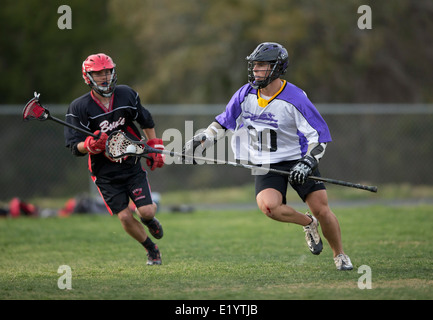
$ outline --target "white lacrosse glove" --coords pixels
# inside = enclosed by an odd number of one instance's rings
[[[206,149],[214,144],[215,139],[205,132],[202,132],[194,137],[186,143],[182,151],[183,158],[184,162],[189,164],[191,163],[196,164],[193,158],[195,156],[201,157]]]
[[[205,150],[210,147],[218,140],[224,137],[226,129],[221,126],[218,122],[214,121],[208,127],[208,128],[199,134],[195,135],[192,139],[187,142],[186,143],[182,151],[184,163],[190,163],[197,164],[192,157],[202,157]]]

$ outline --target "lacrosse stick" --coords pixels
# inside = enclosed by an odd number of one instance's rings
[[[61,120],[50,115],[49,110],[42,106],[39,100],[40,94],[34,91],[34,97],[28,102],[24,108],[23,113],[23,121],[28,121],[36,119],[40,121],[51,120],[78,131],[86,135],[94,137],[95,139],[99,139],[101,132],[98,136],[91,132]],[[146,155],[141,156],[153,161],[154,160]],[[115,159],[117,160],[121,160],[122,156]]]
[[[172,151],[164,150],[160,150],[152,148],[142,141],[134,141],[127,137],[126,134],[120,131],[114,131],[108,138],[106,144],[106,151],[108,155],[114,159],[119,159],[125,156],[137,156],[142,157],[149,153],[157,153],[184,158],[187,157],[197,160],[222,164],[249,169],[277,173],[277,174],[288,175],[290,172],[270,168],[266,168],[253,165],[244,164],[222,160],[193,156],[182,154]],[[370,186],[333,179],[314,176],[309,176],[308,179],[318,181],[354,188],[365,190],[372,192],[377,192],[377,186]]]
[[[99,140],[99,135],[95,135],[95,134],[86,130],[75,126],[50,115],[50,111],[42,106],[39,100],[40,94],[34,91],[34,97],[26,105],[23,110],[23,121],[37,120],[42,121],[48,120],[52,120],[63,125],[78,131],[86,135],[91,136]]]

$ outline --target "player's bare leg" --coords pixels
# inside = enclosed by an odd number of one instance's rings
[[[141,243],[146,250],[148,254],[148,259],[147,264],[151,265],[156,264],[161,264],[161,258],[160,253],[158,248],[151,240],[148,236],[142,224],[133,217],[133,213],[129,208],[125,208],[125,209],[118,213],[117,215],[125,231],[132,237],[136,240]]]
[[[306,202],[310,209],[313,215],[318,219],[321,226],[322,232],[324,236],[327,240],[333,252],[334,257],[343,252],[342,242],[341,237],[341,232],[340,228],[339,223],[335,215],[331,210],[328,204],[328,200],[326,190],[320,190],[312,193],[307,196]]]
[[[291,207],[282,203],[282,196],[280,192],[275,189],[271,188],[267,188],[258,193],[256,198],[259,209],[270,218],[282,222],[293,223],[305,226],[311,223],[311,218],[297,211]]]
[[[134,218],[132,213],[130,209],[129,208],[125,208],[125,209],[118,213],[117,215],[125,231],[132,237],[136,240],[141,243],[145,241],[148,236],[147,235],[142,224],[141,224]]]
[[[294,223],[304,227],[305,237],[308,246],[311,252],[316,255],[320,254],[323,248],[323,246],[318,229],[318,223],[316,219],[310,215],[306,215],[298,211],[287,205],[282,203],[282,194],[277,190],[272,188],[268,188],[261,191],[257,196],[257,202],[260,209],[269,217],[277,221],[289,223]]]
[[[320,190],[312,193],[307,196],[306,202],[314,216],[319,220],[322,230],[324,236],[327,240],[333,252],[335,264],[339,270],[352,270],[353,267],[349,257],[344,253],[342,243],[340,225],[335,215],[329,207],[328,202],[327,194],[326,190]]]
[[[150,220],[155,217],[157,206],[155,203],[152,203],[152,204],[139,207],[140,208],[136,208],[136,213],[142,218],[146,220]]]
[[[152,204],[144,206],[142,206],[136,209],[136,212],[138,216],[139,216],[142,223],[147,226],[148,229],[152,236],[157,239],[161,239],[163,236],[163,229],[159,221],[155,217],[155,215],[157,210],[157,206],[154,202]]]

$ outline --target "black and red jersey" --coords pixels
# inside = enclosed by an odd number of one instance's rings
[[[128,86],[124,85],[117,85],[110,101],[109,106],[105,107],[94,95],[92,91],[74,100],[69,107],[66,116],[66,122],[70,123],[76,126],[92,132],[100,130],[108,135],[115,131],[120,130],[124,132],[130,137],[140,141],[142,134],[134,123],[135,122],[139,125],[141,129],[154,128],[154,122],[149,111],[142,106],[140,100],[138,93]],[[121,162],[115,162],[107,157],[104,153],[89,156],[89,169],[92,174],[99,178],[107,178],[111,180],[117,178],[121,179],[141,170],[141,165],[137,157],[129,157]],[[77,156],[85,155],[78,151],[76,147],[78,143],[86,139],[85,135],[71,128],[65,127],[64,133],[66,147],[70,148],[73,154]]]

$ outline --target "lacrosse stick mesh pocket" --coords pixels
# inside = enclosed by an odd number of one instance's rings
[[[107,148],[109,155],[113,158],[115,158],[124,157],[127,152],[127,149],[129,145],[134,145],[136,149],[136,150],[135,154],[139,154],[143,153],[144,149],[143,145],[133,143],[133,142],[128,139],[124,133],[119,131],[119,132],[109,137],[111,138],[107,141]]]
[[[47,113],[45,108],[44,108],[38,104],[37,100],[34,99],[28,103],[25,107],[23,113],[23,120],[31,120],[33,119],[44,120],[48,118],[48,113]]]

